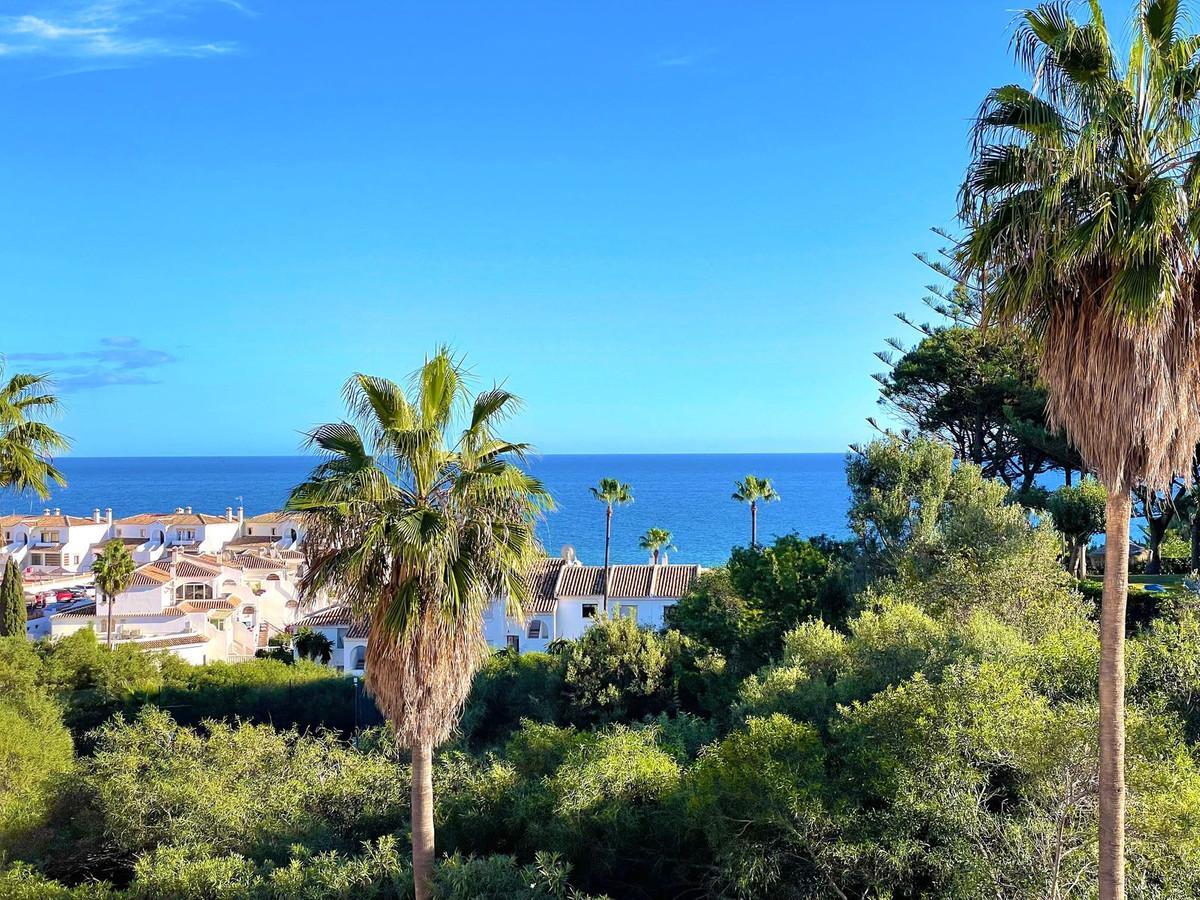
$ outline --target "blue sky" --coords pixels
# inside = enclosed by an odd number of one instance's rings
[[[464,351],[483,380],[503,379],[528,402],[515,433],[549,452],[834,451],[869,434],[863,418],[875,412],[874,352],[904,328],[890,314],[918,310],[928,274],[910,254],[937,247],[929,226],[952,224],[956,187],[965,162],[968,120],[988,87],[1010,80],[1008,0],[861,2],[856,22],[841,5],[786,2],[424,2],[348,0],[4,0],[0,5],[0,280],[11,318],[0,345],[12,368],[57,371],[69,407],[62,423],[82,455],[290,454],[307,426],[340,415],[339,386],[355,369],[400,378],[441,341]]]

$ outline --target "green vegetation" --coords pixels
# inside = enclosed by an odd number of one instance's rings
[[[1096,877],[1098,824],[1096,770],[1100,651],[1094,607],[1061,564],[1062,540],[1047,520],[1034,525],[1003,484],[920,443],[907,448],[882,439],[849,463],[859,539],[847,544],[785,536],[762,548],[739,548],[671,611],[668,630],[652,633],[615,613],[548,654],[493,653],[475,676],[456,737],[431,760],[439,853],[427,884],[433,897],[744,897],[751,898],[928,897],[1030,900],[1060,896]],[[353,732],[353,684],[310,662],[190,666],[174,658],[105,649],[86,631],[52,645],[0,639],[0,742],[11,765],[0,787],[0,846],[11,863],[0,877],[0,894],[21,897],[412,897],[413,763],[390,725]],[[1128,897],[1183,900],[1200,892],[1200,701],[1200,603],[1175,578],[1130,637]],[[887,566],[876,569],[883,534],[889,535]]]
[[[310,445],[322,458],[307,481],[293,489],[287,507],[305,516],[307,566],[299,587],[309,597],[331,592],[370,622],[365,683],[401,746],[412,755],[410,828],[416,900],[431,896],[434,860],[433,750],[454,732],[464,702],[486,654],[482,616],[494,592],[500,591],[519,612],[530,591],[525,577],[538,550],[534,530],[536,518],[553,503],[541,484],[519,466],[529,447],[500,438],[497,430],[519,405],[518,398],[498,386],[472,396],[464,363],[442,348],[412,375],[409,393],[389,380],[357,374],[345,390],[351,420],[322,425],[310,433]]]
[[[751,516],[751,540],[750,545],[752,549],[758,547],[757,536],[757,515],[759,503],[768,503],[780,500],[780,496],[768,478],[748,474],[744,479],[736,483],[732,499],[738,502],[749,504]]]
[[[53,428],[46,420],[58,412],[60,405],[49,376],[42,374],[16,373],[0,386],[0,489],[8,489],[18,493],[29,491],[43,498],[50,497],[51,485],[66,486],[66,479],[53,462],[54,455],[69,448],[69,440]],[[4,361],[0,359],[0,378],[4,373]]]
[[[1133,37],[1126,60],[1119,59],[1098,1],[1091,3],[1087,21],[1076,21],[1065,4],[1048,4],[1023,12],[1012,45],[1033,87],[1010,84],[992,90],[983,101],[973,131],[973,156],[961,192],[961,219],[969,225],[958,256],[962,271],[994,274],[982,310],[987,321],[1014,328],[1037,346],[1049,420],[1061,425],[1086,466],[1108,489],[1101,639],[1099,742],[1099,895],[1102,900],[1122,899],[1137,877],[1126,880],[1126,828],[1127,775],[1134,767],[1125,761],[1125,616],[1130,493],[1136,488],[1168,491],[1176,475],[1190,470],[1200,434],[1200,411],[1191,400],[1200,388],[1200,345],[1193,339],[1200,320],[1193,292],[1197,269],[1195,207],[1200,194],[1196,140],[1200,116],[1200,81],[1195,75],[1196,39],[1177,0],[1140,0],[1133,12]]]
[[[639,547],[652,553],[654,564],[658,564],[660,553],[665,550],[676,550],[672,542],[672,535],[670,531],[659,527],[652,527],[647,530],[639,540]]]
[[[597,486],[589,488],[593,498],[605,505],[605,544],[604,563],[603,608],[606,613],[608,609],[609,589],[611,533],[614,507],[634,502],[632,487],[628,484],[612,478],[602,478]]]
[[[1068,547],[1068,570],[1078,578],[1083,579],[1087,577],[1087,550],[1093,536],[1103,532],[1105,523],[1105,510],[1107,502],[1107,492],[1101,484],[1093,479],[1084,479],[1076,486],[1067,485],[1058,489],[1047,499],[1046,508],[1059,532],[1066,538]]]
[[[14,559],[9,558],[4,568],[3,578],[0,582],[0,636],[22,636],[26,635],[27,616],[22,577]]]
[[[111,540],[95,558],[92,568],[96,590],[106,609],[106,644],[111,649],[114,643],[113,610],[115,598],[128,589],[133,580],[136,565],[124,543],[118,540]]]

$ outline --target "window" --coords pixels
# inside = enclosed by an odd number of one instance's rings
[[[60,532],[56,531],[42,531],[40,537],[40,543],[58,543],[60,538]]]
[[[519,652],[520,648],[520,635],[507,635],[506,644],[508,649]]]
[[[540,619],[532,619],[528,624],[527,637],[532,640],[539,640],[547,637],[547,631],[546,624]]]
[[[75,565],[79,565],[80,559],[78,555],[74,555],[76,556],[73,556],[73,564]]]
[[[252,535],[253,531],[252,527],[248,527],[247,530],[247,535]]]
[[[622,606],[619,610],[619,615],[629,619],[636,623],[638,620],[638,608],[635,606]]]
[[[194,542],[196,535],[195,529],[179,529],[177,533],[177,539],[181,542]]]
[[[12,543],[12,532],[5,532],[5,543]]]
[[[596,618],[598,608],[596,603],[584,603],[582,606],[582,617],[585,619],[592,619]]]
[[[31,565],[37,566],[41,566],[43,563],[43,558],[42,554],[34,553],[30,555]]]
[[[198,583],[187,583],[176,588],[175,595],[177,600],[209,600],[213,599],[213,591],[210,585]]]

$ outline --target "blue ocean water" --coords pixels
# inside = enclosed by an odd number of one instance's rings
[[[759,508],[759,540],[794,531],[806,536],[822,533],[845,537],[848,500],[843,453],[816,454],[546,455],[533,461],[532,470],[550,488],[558,507],[542,524],[542,539],[548,551],[556,554],[563,544],[572,544],[585,564],[603,562],[604,509],[587,490],[605,476],[631,483],[636,502],[618,509],[614,515],[613,558],[616,562],[644,562],[637,539],[650,526],[670,529],[678,549],[670,554],[672,561],[717,565],[727,559],[731,547],[749,543],[749,508],[731,500],[735,481],[750,473],[770,477],[783,499]],[[31,512],[50,505],[72,515],[90,515],[93,508],[111,507],[117,517],[145,511],[169,511],[180,505],[216,515],[243,504],[249,515],[281,507],[289,491],[314,464],[311,456],[278,457],[180,457],[64,458],[59,462],[70,484],[47,501],[0,494],[0,513]]]

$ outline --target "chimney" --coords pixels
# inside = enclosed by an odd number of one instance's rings
[[[666,552],[662,552],[660,559],[660,565],[664,566],[668,564],[668,557]]]
[[[176,507],[175,512],[176,515],[180,515],[184,513],[184,508],[182,507]]]
[[[191,506],[187,506],[184,511],[188,515],[192,514],[192,508]]]
[[[43,513],[44,516],[48,516],[52,513],[51,512],[50,508],[44,508]]]
[[[54,507],[54,515],[57,516],[61,515],[61,509],[56,507],[55,509]]]
[[[113,513],[111,508],[106,508],[104,512],[106,522],[111,525],[113,520]]]
[[[226,507],[225,516],[226,522],[233,522],[233,511],[232,507]]]
[[[239,524],[244,524],[244,507],[240,505],[237,509],[237,517]]]
[[[101,522],[101,514],[99,508],[94,508],[93,513],[93,523],[97,524]]]

